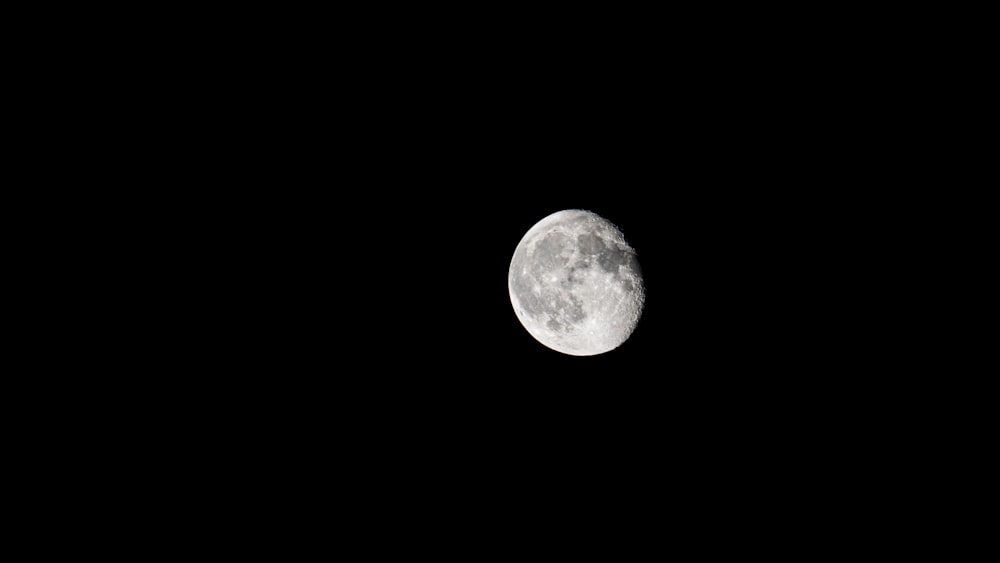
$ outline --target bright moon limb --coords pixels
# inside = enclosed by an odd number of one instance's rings
[[[508,279],[509,294],[515,313],[523,326],[537,341],[549,348],[569,355],[586,356],[601,354],[617,348],[632,334],[642,313],[646,292],[636,254],[619,229],[605,218],[587,210],[569,209],[550,214],[531,227],[518,244],[511,261]]]

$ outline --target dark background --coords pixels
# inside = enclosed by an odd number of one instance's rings
[[[849,295],[866,274],[839,266],[848,254],[863,260],[857,243],[881,209],[866,151],[878,131],[855,132],[863,116],[844,83],[817,74],[823,54],[785,49],[743,51],[735,37],[729,45],[670,39],[654,50],[658,35],[584,44],[571,52],[538,41],[525,44],[452,37],[451,42],[381,43],[365,47],[363,56],[283,58],[266,85],[220,103],[219,125],[227,141],[209,153],[211,171],[226,173],[224,196],[213,195],[206,219],[217,220],[235,269],[248,268],[255,306],[246,310],[248,326],[264,325],[277,340],[273,353],[310,369],[352,365],[349,369],[381,371],[409,393],[424,394],[421,379],[482,387],[482,399],[541,395],[548,410],[558,394],[574,388],[594,401],[620,393],[623,401],[690,394],[706,402],[718,401],[718,392],[694,374],[708,372],[738,404],[750,393],[766,397],[798,368],[818,372],[839,361],[837,324]],[[648,307],[634,336],[617,351],[595,358],[568,358],[539,346],[517,323],[506,293],[506,270],[516,242],[536,221],[554,211],[576,207],[595,211],[619,225],[639,253],[648,284]]]
[[[778,94],[754,100],[740,81],[662,74],[656,86],[585,67],[564,80],[512,71],[498,80],[521,94],[486,87],[456,95],[466,75],[450,70],[427,95],[415,96],[413,83],[374,82],[379,98],[364,92],[328,101],[341,120],[317,120],[311,108],[289,128],[266,129],[264,144],[236,157],[247,181],[225,205],[228,246],[211,260],[235,261],[223,271],[221,325],[234,331],[207,345],[228,373],[212,389],[262,429],[279,428],[274,438],[287,445],[334,442],[363,456],[365,471],[430,479],[526,479],[523,486],[572,491],[576,479],[606,471],[628,487],[669,469],[695,481],[753,475],[758,460],[766,460],[761,478],[775,479],[774,465],[826,455],[818,446],[854,425],[879,392],[864,372],[865,329],[850,328],[850,299],[867,275],[858,262],[844,270],[845,248],[854,246],[856,215],[844,220],[839,211],[867,200],[840,183],[861,165],[841,163],[843,146],[819,101],[786,103]],[[520,326],[510,305],[506,284],[509,261],[520,238],[540,218],[566,207],[592,210],[619,225],[638,253],[647,286],[647,307],[633,336],[615,351],[593,357],[571,357],[543,347]]]
[[[135,318],[157,320],[157,331],[130,334],[136,363],[162,372],[142,406],[163,405],[165,435],[188,432],[179,444],[213,470],[219,487],[242,503],[359,494],[361,519],[387,506],[415,518],[429,505],[462,513],[487,505],[522,512],[545,506],[584,511],[648,498],[683,505],[694,520],[719,503],[749,511],[782,495],[790,510],[821,495],[850,494],[856,479],[897,442],[886,406],[899,392],[889,319],[899,322],[898,288],[878,275],[899,256],[898,234],[880,230],[906,204],[886,187],[900,158],[888,137],[913,124],[898,117],[897,93],[881,86],[899,62],[854,54],[815,20],[774,33],[745,23],[739,14],[625,20],[580,26],[562,19],[478,19],[427,26],[382,14],[359,26],[346,19],[333,32],[325,23],[253,26],[220,19],[202,38],[225,38],[179,62],[175,51],[142,59],[149,81],[130,81],[143,117],[134,128],[162,133],[155,147],[140,144],[127,153],[138,178],[157,186],[149,206],[129,219],[156,233],[136,254],[165,257],[127,279],[153,280]],[[567,207],[591,210],[617,224],[637,251],[646,282],[646,306],[635,333],[618,349],[591,358],[562,355],[539,344],[521,327],[506,293],[509,261],[521,236],[542,217]],[[261,481],[268,485],[248,498],[239,491]]]
[[[975,331],[941,312],[988,313],[963,291],[971,281],[960,266],[989,262],[959,252],[991,223],[964,220],[973,198],[939,209],[946,191],[982,183],[938,150],[983,154],[970,134],[962,144],[950,122],[982,127],[960,75],[984,77],[961,47],[980,53],[977,36],[954,42],[910,9],[889,14],[704,6],[700,12],[479,7],[480,11],[368,5],[366,13],[243,5],[163,13],[91,13],[95,27],[60,8],[67,41],[17,40],[17,60],[32,71],[12,81],[15,116],[30,125],[14,135],[11,160],[27,171],[34,211],[12,204],[12,252],[33,258],[9,270],[34,292],[9,292],[31,321],[12,320],[11,348],[29,371],[12,379],[13,439],[33,445],[17,464],[44,480],[30,491],[56,499],[71,527],[113,512],[142,532],[172,535],[145,545],[179,545],[186,536],[256,550],[270,539],[283,554],[315,537],[331,550],[357,541],[367,550],[521,551],[526,539],[621,553],[629,547],[706,552],[805,545],[825,550],[880,537],[895,550],[912,538],[911,522],[938,522],[934,498],[954,499],[968,470],[969,441],[990,409],[971,409],[973,357],[940,343]],[[536,342],[519,324],[506,293],[509,261],[519,240],[540,218],[566,208],[591,209],[619,226],[638,253],[647,288],[646,308],[633,335],[616,350],[591,358],[561,355]],[[29,397],[15,390],[21,380],[41,391]],[[952,221],[972,224],[952,239]]]

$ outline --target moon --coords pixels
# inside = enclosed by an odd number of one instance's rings
[[[508,285],[511,303],[518,319],[531,336],[546,347],[562,353],[577,356],[599,355],[617,348],[631,336],[641,316],[645,299],[645,289],[636,253],[616,226],[596,213],[580,209],[566,209],[546,216],[529,229],[517,246],[510,263]]]

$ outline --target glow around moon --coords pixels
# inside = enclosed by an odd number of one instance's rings
[[[645,291],[636,253],[616,226],[597,214],[583,210],[571,209],[554,213],[540,220],[526,233],[517,246],[510,264],[508,283],[510,298],[516,315],[526,330],[543,345],[562,353],[579,356],[597,355],[617,348],[632,334],[642,313]]]

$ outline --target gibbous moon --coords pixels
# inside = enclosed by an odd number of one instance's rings
[[[515,312],[522,325],[540,343],[556,351],[575,356],[589,356],[605,353],[618,347],[632,334],[642,313],[645,296],[643,281],[636,254],[617,227],[603,217],[586,210],[571,209],[557,212],[545,217],[528,230],[517,246],[510,264],[508,283],[510,298]]]

